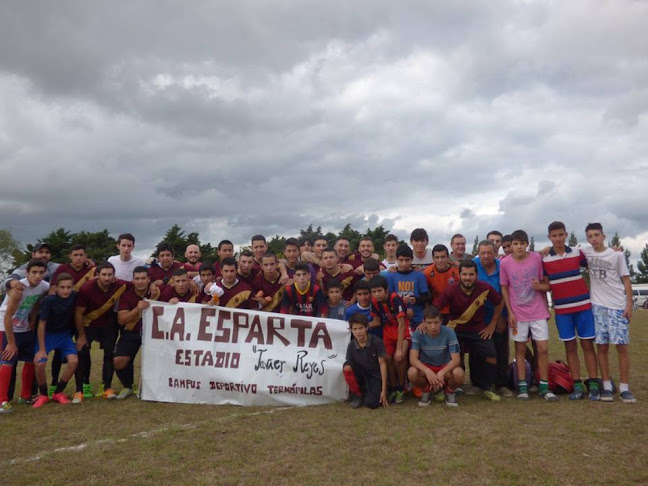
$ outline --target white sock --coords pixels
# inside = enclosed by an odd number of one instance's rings
[[[604,390],[611,391],[613,390],[611,381],[605,381],[604,379],[603,384],[603,386]]]
[[[629,391],[629,384],[625,383],[620,383],[619,388],[620,393],[622,393],[628,391]]]

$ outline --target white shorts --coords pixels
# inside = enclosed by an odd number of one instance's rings
[[[513,336],[513,330],[509,328],[509,335],[511,340],[518,342],[526,342],[530,336],[533,340],[540,341],[545,341],[549,339],[548,324],[546,319],[522,322],[517,321],[517,333]]]

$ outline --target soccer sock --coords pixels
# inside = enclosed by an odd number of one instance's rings
[[[599,388],[599,384],[596,378],[590,378],[588,385],[590,390],[598,390]]]
[[[627,383],[620,383],[619,386],[619,393],[623,393],[624,392],[629,391],[629,384]]]
[[[48,396],[48,391],[47,384],[43,384],[38,386],[39,387],[39,391],[41,396]]]
[[[56,386],[56,389],[54,393],[62,393],[65,389],[67,386],[68,382],[61,379]]]
[[[574,380],[574,390],[577,391],[583,391],[583,387],[582,380],[578,379],[576,380]]]
[[[115,370],[115,374],[116,373],[124,388],[132,388],[132,384],[133,380],[131,371],[127,365],[124,369]],[[346,373],[345,378],[346,380]]]
[[[343,372],[345,381],[349,387],[350,391],[356,395],[361,397],[361,391],[354,373],[352,370],[348,370],[344,369]]]
[[[548,381],[544,380],[540,380],[539,383],[539,394],[543,395],[549,392]]]
[[[7,365],[0,365],[0,403],[8,401],[8,392],[9,386],[11,379],[12,374],[13,366]]]
[[[27,399],[32,397],[32,387],[34,380],[34,371],[35,367],[33,362],[25,362],[23,367],[22,374],[21,397]]]
[[[603,384],[603,389],[607,391],[611,391],[613,390],[612,386],[612,382],[610,380],[606,381],[604,379]]]
[[[54,354],[52,361],[51,368],[51,374],[52,380],[51,382],[52,386],[56,386],[60,375],[60,370],[62,366],[62,358],[60,350],[57,349]]]
[[[528,393],[528,388],[526,380],[520,380],[518,384],[518,389],[520,393]]]

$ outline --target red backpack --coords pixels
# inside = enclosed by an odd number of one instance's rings
[[[562,394],[570,393],[573,391],[574,381],[569,368],[566,363],[559,361],[549,363],[548,381],[549,388],[553,393]],[[540,377],[538,371],[536,371],[536,379],[539,383]]]

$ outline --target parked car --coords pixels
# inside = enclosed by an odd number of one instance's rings
[[[632,286],[634,307],[637,308],[637,307],[648,308],[648,284],[637,284]]]

